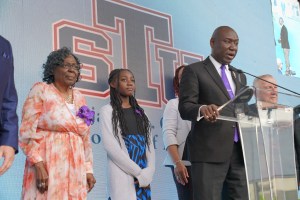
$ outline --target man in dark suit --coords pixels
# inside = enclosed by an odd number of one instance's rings
[[[278,93],[277,82],[273,76],[269,74],[263,74],[265,75],[261,75],[254,79],[253,84],[254,89],[255,87],[255,93],[254,93],[256,101],[256,103],[248,105],[247,110],[247,115],[258,117],[258,110],[257,106],[262,109],[275,108],[277,107],[278,101]]]
[[[4,174],[8,170],[12,164],[14,159],[15,153],[19,152],[18,151],[18,118],[16,113],[17,103],[18,100],[14,82],[14,70],[12,50],[9,41],[0,36],[0,76],[1,74],[0,83],[0,106],[1,110],[0,121],[0,159],[4,156],[4,160],[0,169],[0,175]]]
[[[254,79],[253,84],[253,85],[256,89],[255,95],[257,102],[258,107],[260,107],[264,109],[271,108],[281,107],[283,105],[278,105],[278,93],[277,82],[275,78],[271,75],[269,74],[264,74]],[[300,162],[300,120],[299,116],[300,110],[300,105],[299,105],[294,108],[294,136],[295,156],[298,181],[298,185],[300,185],[300,181],[299,177],[300,171],[299,172]],[[251,111],[253,116],[258,116],[258,112],[256,106],[256,104],[251,104],[249,107]]]
[[[228,69],[233,68],[230,64],[236,55],[238,50],[239,39],[237,34],[231,27],[225,26],[221,26],[215,30],[210,40],[211,51],[211,55],[203,61],[192,64],[184,68],[180,86],[179,109],[182,119],[192,121],[192,129],[187,141],[192,165],[192,176],[195,181],[193,184],[194,200],[220,200],[224,183],[226,183],[226,187],[228,198],[235,199],[248,199],[246,178],[241,145],[240,140],[235,140],[235,134],[238,134],[236,123],[227,121],[215,120],[219,115],[218,107],[224,104],[246,84],[246,77],[242,74],[238,75]],[[224,109],[220,114],[228,116],[235,116],[234,112]],[[227,85],[223,78],[225,75],[227,79]]]
[[[293,72],[290,68],[290,61],[289,56],[290,52],[290,48],[288,36],[288,31],[285,25],[282,17],[279,18],[279,23],[281,27],[280,38],[278,41],[280,43],[283,50],[285,60],[286,68],[285,75],[289,76],[294,75],[296,74],[294,70]]]

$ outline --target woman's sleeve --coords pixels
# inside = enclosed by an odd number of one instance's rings
[[[82,138],[83,140],[84,149],[85,165],[86,173],[92,173],[93,175],[93,154],[91,141],[90,136],[90,125],[86,130],[84,134],[83,133],[84,137]],[[76,91],[76,104],[79,105],[87,105],[85,97],[77,90]]]
[[[178,108],[172,99],[167,104],[163,114],[163,121],[162,125],[163,133],[163,140],[165,148],[166,149],[171,145],[179,145],[176,137],[177,133],[178,119],[177,121],[178,113]]]
[[[36,83],[32,88],[23,106],[22,115],[22,120],[20,128],[19,145],[23,151],[26,156],[28,161],[32,164],[42,161],[42,158],[39,153],[39,146],[43,139],[43,135],[37,133],[37,127],[40,115],[42,111],[43,105],[43,94],[44,88],[42,83]]]
[[[141,187],[145,187],[149,186],[153,179],[153,176],[155,172],[155,152],[153,143],[152,138],[152,134],[151,136],[151,143],[147,149],[146,155],[147,157],[147,164],[148,164],[146,168],[142,169],[142,171],[140,175],[137,178],[139,182],[139,186]]]
[[[90,127],[87,132],[87,133],[83,139],[84,148],[85,162],[86,173],[93,173],[93,156],[92,147],[90,139]]]
[[[119,143],[116,139],[113,134],[111,116],[111,110],[106,109],[104,109],[108,107],[105,107],[101,109],[100,114],[100,129],[102,137],[102,141],[105,149],[109,158],[118,166],[125,172],[132,175],[134,177],[135,177],[139,176],[141,172],[141,168],[132,160],[130,158],[121,148],[120,144]]]

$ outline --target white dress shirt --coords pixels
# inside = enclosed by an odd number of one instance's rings
[[[236,87],[231,75],[231,73],[228,68],[228,65],[225,65],[225,72],[233,94],[235,94]],[[209,58],[213,64],[220,76],[221,78],[221,68],[222,64],[217,61],[210,55]],[[201,118],[201,116],[200,109],[204,106],[205,106],[207,105],[203,105],[201,106],[200,107],[198,113],[197,120],[198,122]]]

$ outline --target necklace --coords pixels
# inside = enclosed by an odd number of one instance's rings
[[[73,104],[73,97],[72,92],[73,94],[72,90],[69,91],[72,91],[67,93],[69,94],[65,96],[65,102],[70,103],[68,104]]]
[[[69,87],[67,91],[67,94],[63,92],[57,87],[55,83],[53,83],[53,86],[57,89],[60,94],[64,99],[66,103],[71,104],[73,104],[73,92],[72,87]]]

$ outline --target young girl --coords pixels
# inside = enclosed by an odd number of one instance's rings
[[[151,199],[150,185],[155,169],[155,154],[150,131],[150,123],[142,108],[138,104],[134,96],[135,90],[135,80],[131,71],[127,69],[116,69],[111,72],[108,81],[110,88],[110,95],[111,103],[101,108],[100,115],[102,140],[104,147],[107,152],[108,168],[108,189],[109,195],[112,200],[147,200]]]

